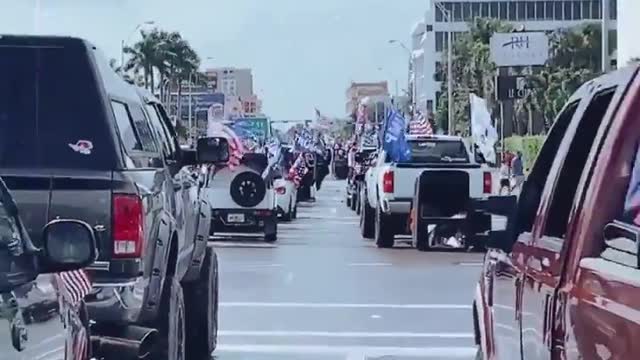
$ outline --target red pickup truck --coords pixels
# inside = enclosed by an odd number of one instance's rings
[[[640,76],[638,66],[631,66],[602,76],[586,83],[574,94],[559,114],[518,197],[495,197],[487,200],[486,211],[507,216],[506,230],[490,232],[481,279],[476,289],[473,306],[475,336],[478,347],[477,359],[531,360],[550,359],[640,359],[640,353],[640,106]]]

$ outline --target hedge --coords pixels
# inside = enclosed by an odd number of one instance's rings
[[[507,151],[514,152],[521,151],[523,155],[523,160],[525,169],[530,169],[545,139],[545,136],[513,136],[505,139],[506,147]]]

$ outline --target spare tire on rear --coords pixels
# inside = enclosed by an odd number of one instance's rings
[[[237,174],[230,184],[230,194],[232,199],[239,205],[243,207],[253,207],[257,205],[265,198],[266,192],[266,184],[262,177],[256,173],[248,171]]]

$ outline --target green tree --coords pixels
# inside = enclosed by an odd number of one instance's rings
[[[495,107],[495,86],[494,81],[496,70],[495,64],[490,60],[490,39],[495,32],[510,32],[513,26],[498,19],[484,18],[476,18],[469,25],[469,31],[458,36],[453,45],[452,76],[454,91],[453,117],[456,125],[456,130],[468,135],[469,123],[469,94],[473,93],[486,99],[491,107]],[[440,128],[448,129],[448,101],[446,97],[448,84],[446,79],[447,69],[447,52],[443,50],[443,57],[441,71],[442,84],[441,89],[442,95],[440,99],[436,116],[436,122]]]

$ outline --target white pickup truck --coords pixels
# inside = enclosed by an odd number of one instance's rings
[[[468,193],[470,198],[482,198],[495,192],[494,170],[478,161],[468,145],[461,137],[453,136],[439,136],[409,136],[408,140],[411,150],[411,160],[404,162],[392,162],[384,151],[379,152],[376,164],[369,169],[365,175],[365,189],[362,204],[360,224],[362,236],[366,238],[373,238],[379,248],[388,248],[394,246],[394,236],[400,234],[410,234],[408,219],[413,200],[416,180],[425,170],[458,170],[468,173],[468,189],[460,190]]]

